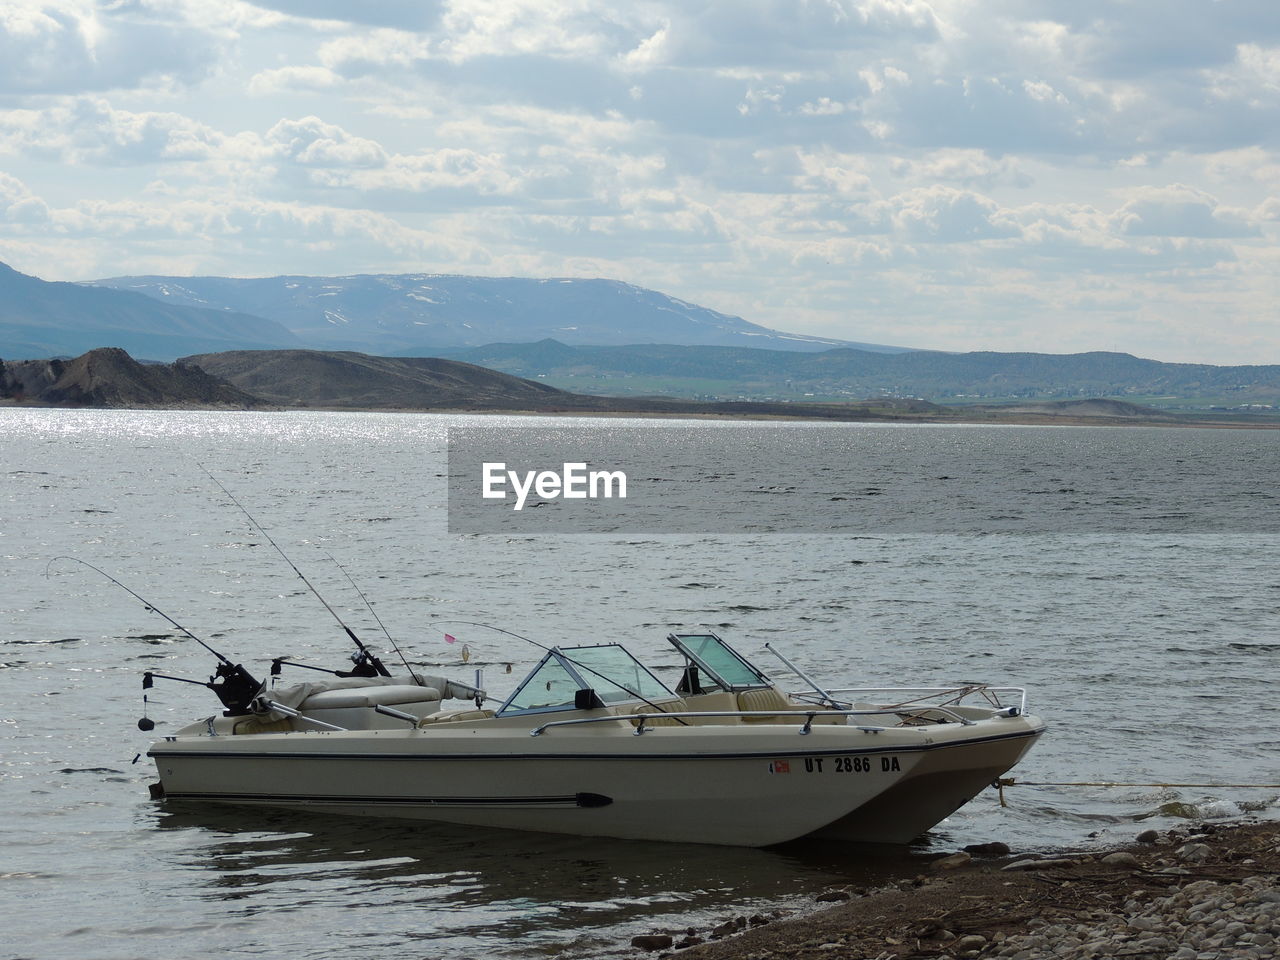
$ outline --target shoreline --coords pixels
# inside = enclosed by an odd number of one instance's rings
[[[283,413],[296,412],[418,414],[542,417],[624,418],[658,420],[674,419],[770,422],[861,423],[916,425],[1001,426],[1167,427],[1174,428],[1280,430],[1280,421],[1252,421],[1244,419],[1195,419],[1188,417],[1120,417],[1041,414],[1034,413],[939,416],[935,414],[896,415],[855,410],[806,413],[802,411],[709,411],[615,410],[557,408],[548,410],[453,407],[427,408],[265,405],[250,408],[213,404],[146,404],[99,406],[44,403],[0,398],[0,409],[195,411],[230,413]]]
[[[665,930],[632,939],[632,955],[697,960],[891,960],[902,958],[1005,958],[1031,960],[1052,956],[1076,960],[1109,957],[1209,960],[1232,957],[1265,960],[1280,952],[1280,821],[1240,821],[1228,823],[1207,822],[1172,831],[1143,831],[1129,843],[1099,849],[990,857],[960,852],[923,862],[919,876],[867,891],[851,885],[817,895],[818,910],[791,917],[730,917],[708,931]]]

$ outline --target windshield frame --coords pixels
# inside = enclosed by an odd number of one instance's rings
[[[758,668],[712,631],[702,631],[695,633],[668,634],[668,639],[685,658],[688,665],[696,666],[705,678],[723,690],[736,693],[747,690],[773,686],[772,680]],[[731,682],[707,662],[705,658],[695,653],[685,641],[710,637],[729,655],[732,661],[739,665],[754,678],[752,682],[740,683]]]
[[[563,648],[559,647],[550,648],[545,656],[539,661],[498,709],[494,716],[501,717],[545,713],[577,709],[572,699],[563,702],[529,707],[514,706],[521,695],[548,663],[553,661],[577,686],[576,690],[594,690],[606,706],[618,704],[647,703],[653,700],[673,699],[678,696],[649,669],[619,643],[607,643]],[[638,693],[633,693],[602,670],[597,674],[590,665],[574,659],[573,654],[578,651],[590,651],[612,649],[624,656],[626,667],[639,669],[657,689],[646,698],[643,685]],[[623,696],[615,696],[613,690],[601,690],[600,685],[591,681],[595,677],[622,692]]]

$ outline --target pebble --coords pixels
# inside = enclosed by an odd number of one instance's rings
[[[930,862],[930,868],[939,871],[956,869],[969,863],[973,858],[971,854],[967,852],[961,851]]]
[[[1008,856],[1011,852],[1011,848],[1005,843],[997,841],[967,845],[962,849],[976,857],[999,857]]]
[[[1204,862],[1211,854],[1211,849],[1207,844],[1199,843],[1189,843],[1184,845],[1177,850],[1177,855],[1179,859],[1185,862],[1190,862],[1197,863]]]
[[[837,902],[846,901],[851,899],[851,894],[845,890],[831,890],[818,894],[815,899],[818,902]]]
[[[641,935],[633,937],[631,941],[632,946],[641,948],[650,951],[669,948],[673,945],[673,937],[669,935],[658,935]]]
[[[1069,926],[1032,921],[1030,933],[1012,936],[989,949],[977,948],[983,956],[996,956],[1013,960],[1041,960],[1047,956],[1060,960],[1087,960],[1091,958],[1129,956],[1146,960],[1270,960],[1276,956],[1277,908],[1280,894],[1272,877],[1252,877],[1236,882],[1209,880],[1194,881],[1147,900],[1131,899],[1118,916],[1093,916],[1092,922]],[[961,954],[965,937],[952,948]]]
[[[1131,867],[1135,868],[1140,865],[1138,860],[1133,854],[1125,852],[1113,852],[1102,857],[1100,863],[1107,865],[1121,867]]]

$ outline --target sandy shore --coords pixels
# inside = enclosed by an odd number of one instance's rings
[[[712,930],[654,930],[654,939],[636,938],[637,955],[712,960],[887,960],[894,958],[1007,958],[1022,960],[1121,957],[1160,960],[1217,960],[1230,957],[1266,960],[1280,955],[1280,823],[1203,824],[1170,833],[1143,832],[1131,845],[1100,851],[986,858],[959,853],[928,862],[920,876],[875,890],[833,889],[820,895],[835,905],[794,917],[726,917]]]

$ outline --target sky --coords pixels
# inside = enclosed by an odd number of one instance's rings
[[[1053,352],[1116,350],[1167,361],[1280,364],[1280,4],[1272,0],[415,0],[4,0],[0,5],[0,261],[48,280],[82,280],[131,274],[263,276],[422,273],[619,279],[785,331],[921,348]]]

